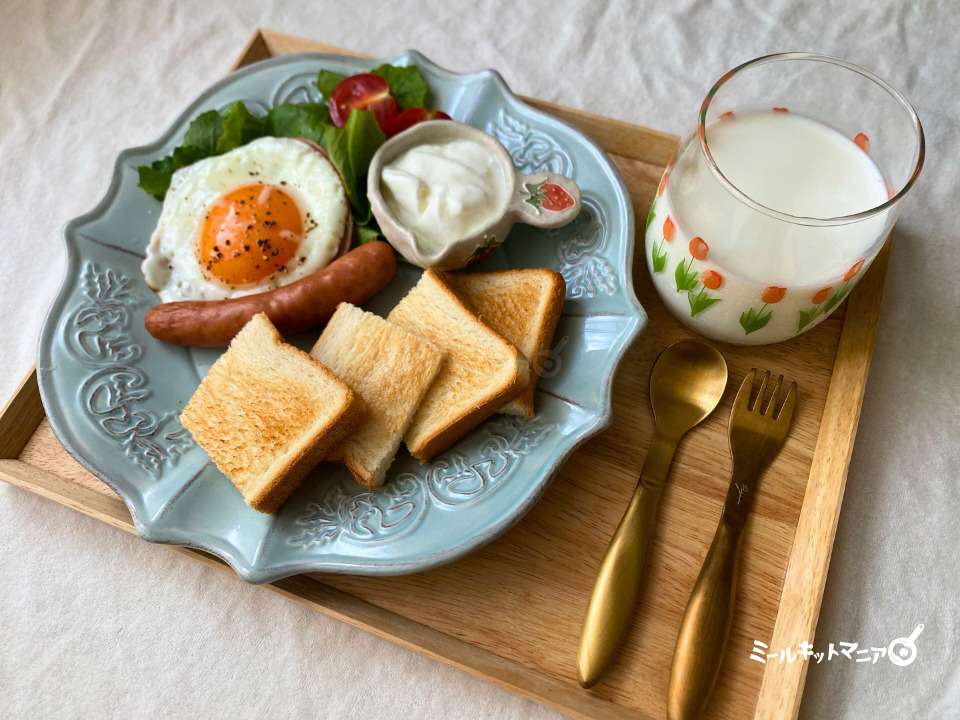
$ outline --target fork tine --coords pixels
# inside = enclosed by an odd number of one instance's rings
[[[755,401],[750,409],[755,410],[762,413],[763,401],[766,389],[770,376],[770,372],[766,371],[761,381],[760,387]]]
[[[741,385],[733,404],[732,413],[749,411],[749,403],[757,370],[756,368],[752,368],[746,375]]]
[[[784,420],[789,424],[793,416],[794,412],[797,395],[797,382],[792,382],[789,389],[783,404],[779,411],[773,418],[777,420]]]
[[[781,387],[784,379],[783,375],[780,375],[777,379],[776,383],[768,401],[766,403],[762,410],[761,414],[766,415],[773,415],[772,411],[776,408]],[[757,401],[762,400],[762,397]]]

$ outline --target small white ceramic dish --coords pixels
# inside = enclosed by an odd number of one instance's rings
[[[517,170],[510,155],[500,142],[482,130],[460,122],[448,120],[435,120],[418,124],[388,140],[374,156],[369,167],[367,192],[373,213],[386,239],[409,262],[419,267],[443,270],[456,270],[483,260],[501,244],[514,224],[520,222],[541,228],[556,228],[567,224],[579,214],[581,207],[581,192],[576,183],[567,177],[550,172],[524,174]],[[471,140],[485,148],[501,167],[507,187],[499,207],[490,214],[490,219],[471,234],[435,249],[429,249],[399,220],[382,194],[381,175],[383,168],[412,148],[428,144],[441,144],[463,139]]]

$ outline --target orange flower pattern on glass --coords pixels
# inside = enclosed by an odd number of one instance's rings
[[[664,222],[662,231],[664,239],[668,242],[672,242],[674,238],[675,234],[675,226],[672,219],[669,215]]]
[[[766,304],[776,304],[782,300],[786,292],[786,288],[777,286],[770,286],[765,288],[761,295],[761,300]]]
[[[701,273],[700,278],[701,284],[708,289],[715,290],[720,287],[723,281],[721,274],[713,270],[706,270]]]
[[[861,258],[843,275],[843,285],[837,289],[832,286],[826,286],[817,291],[811,298],[812,307],[808,309],[799,311],[797,332],[801,332],[816,319],[822,315],[828,315],[850,292],[854,283],[851,282],[865,265],[865,259]]]
[[[811,298],[811,302],[817,305],[822,303],[828,299],[833,290],[833,286],[827,286],[817,291]]]
[[[858,273],[865,263],[865,259],[860,259],[844,274],[843,278],[844,282],[848,282],[850,280]]]
[[[694,260],[705,261],[709,254],[709,245],[702,237],[698,236],[690,240],[688,246],[690,259],[681,262],[675,273],[677,292],[686,292],[690,304],[691,316],[695,316],[722,298],[710,296],[709,291],[719,290],[725,283],[723,275],[718,271],[709,269],[698,272],[691,266]],[[849,268],[843,276],[844,285],[837,290],[835,285],[821,287],[810,296],[811,308],[799,311],[798,333],[821,315],[826,315],[844,299],[851,289],[853,280],[865,265],[865,259],[861,258]],[[780,303],[786,295],[787,287],[771,285],[764,288],[760,294],[761,306],[747,309],[740,315],[740,324],[748,335],[764,328],[771,321],[772,311],[768,306]],[[653,248],[653,272],[661,272],[665,269],[667,257],[662,242],[673,242],[677,235],[677,229],[673,218],[668,215],[664,220],[662,227],[663,240]],[[658,187],[658,192],[650,212],[652,221],[655,210],[656,200],[664,193],[669,177],[669,171],[665,170]],[[856,143],[865,151],[869,151],[869,140],[861,133]],[[774,108],[774,112],[789,112],[788,108]]]
[[[731,118],[735,115],[733,111],[727,111],[718,116],[717,120],[720,121],[726,120]]]
[[[702,261],[707,258],[709,247],[702,237],[697,236],[692,239],[689,244],[689,253],[696,259]]]
[[[856,135],[854,139],[854,143],[865,153],[869,153],[870,149],[870,142],[869,137],[865,134],[861,132]]]
[[[788,108],[782,107],[774,107],[772,108],[773,112],[781,113],[785,113],[789,112]]]

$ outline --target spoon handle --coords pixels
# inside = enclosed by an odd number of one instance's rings
[[[596,684],[615,656],[625,633],[633,619],[636,600],[641,584],[646,559],[653,535],[656,514],[662,489],[677,443],[676,439],[666,437],[658,431],[654,435],[636,490],[603,558],[587,608],[582,631],[577,660],[578,680],[585,689]]]

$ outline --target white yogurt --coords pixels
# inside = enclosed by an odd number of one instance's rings
[[[412,148],[384,167],[381,173],[381,188],[385,201],[398,220],[415,235],[422,250],[427,253],[437,252],[450,243],[471,235],[501,212],[506,201],[506,180],[499,162],[479,143],[464,138],[439,144],[426,144]]]

